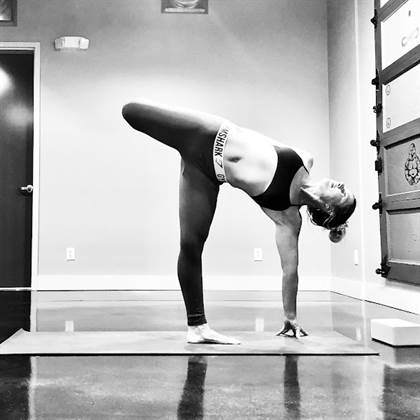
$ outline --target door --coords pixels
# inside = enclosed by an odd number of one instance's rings
[[[31,287],[32,201],[34,128],[33,130],[34,110],[34,52],[21,50],[0,50],[0,203],[0,288],[9,287]]]
[[[380,211],[381,245],[382,261],[377,273],[391,280],[420,284],[420,0],[375,0],[375,15],[372,21],[375,26],[376,66],[376,76],[373,82],[376,86],[376,105],[373,110],[376,112],[377,138],[370,143],[377,148],[378,156],[375,166],[378,172],[380,196],[378,202],[372,206]]]

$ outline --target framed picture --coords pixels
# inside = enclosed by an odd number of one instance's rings
[[[208,14],[208,0],[161,0],[162,6],[162,13],[178,13],[201,14]]]
[[[0,0],[0,26],[15,26],[17,23],[17,0]]]

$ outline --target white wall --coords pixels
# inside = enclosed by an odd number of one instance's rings
[[[330,165],[332,177],[345,183],[356,195],[359,204],[354,215],[350,220],[349,227],[345,239],[341,242],[332,246],[332,276],[343,277],[352,281],[360,279],[363,267],[354,265],[353,256],[354,249],[361,251],[361,219],[360,215],[362,207],[361,196],[364,192],[364,188],[360,184],[360,174],[361,168],[358,114],[357,61],[355,46],[356,41],[354,32],[355,22],[352,12],[354,7],[353,0],[341,0],[328,2],[328,20],[329,82],[330,116]]]
[[[236,122],[312,152],[315,158],[314,177],[328,176],[329,150],[326,0],[211,0],[209,15],[166,15],[160,13],[160,2],[156,0],[33,0],[18,3],[18,27],[0,27],[1,41],[39,41],[41,45],[41,117],[39,278],[35,286],[53,288],[178,287],[175,276],[178,247],[177,181],[179,166],[177,155],[163,146],[130,129],[120,116],[121,105],[137,96],[220,114]],[[206,287],[245,288],[279,288],[281,272],[271,224],[254,203],[238,191],[226,186],[222,190],[204,261],[205,273],[213,279]],[[328,289],[330,274],[330,244],[324,232],[304,224],[301,248],[301,274],[303,287]],[[83,35],[91,40],[88,52],[56,52],[53,48],[53,39],[64,35]],[[253,247],[263,247],[264,261],[258,264],[252,261]],[[65,247],[76,247],[76,262],[65,262]]]
[[[374,42],[374,31],[370,20],[373,15],[373,0],[328,0],[328,50],[329,72],[330,122],[331,176],[343,179],[354,189],[358,199],[358,208],[351,220],[349,234],[341,244],[332,247],[332,290],[345,294],[413,312],[420,313],[420,291],[418,287],[385,280],[375,274],[375,269],[379,267],[381,259],[380,248],[379,216],[377,211],[372,211],[371,206],[378,198],[377,173],[373,170],[377,152],[368,142],[376,137],[376,126],[372,107],[375,103],[375,88],[370,84],[375,75]],[[359,249],[360,266],[353,265],[353,249]]]

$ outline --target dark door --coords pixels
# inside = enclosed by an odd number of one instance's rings
[[[32,203],[33,163],[33,127],[34,53],[29,51],[12,51],[0,50],[0,204],[0,287],[30,287],[31,281]]]
[[[375,206],[380,213],[382,263],[378,273],[391,280],[420,284],[420,0],[375,0],[375,16],[373,20],[375,27],[376,65],[377,76],[375,80],[376,88],[377,140],[372,144],[377,147],[378,155],[376,166],[379,176],[380,199]]]

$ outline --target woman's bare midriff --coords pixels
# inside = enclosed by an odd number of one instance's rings
[[[271,182],[275,173],[277,166],[277,155],[273,145],[285,145],[270,138],[248,129],[236,126],[233,126],[227,143],[225,148],[224,161],[226,175],[228,183],[233,186],[241,189],[251,196],[256,196],[261,194],[267,189]],[[301,157],[305,165],[309,165],[308,170],[312,164],[311,158],[304,152],[294,149]]]

